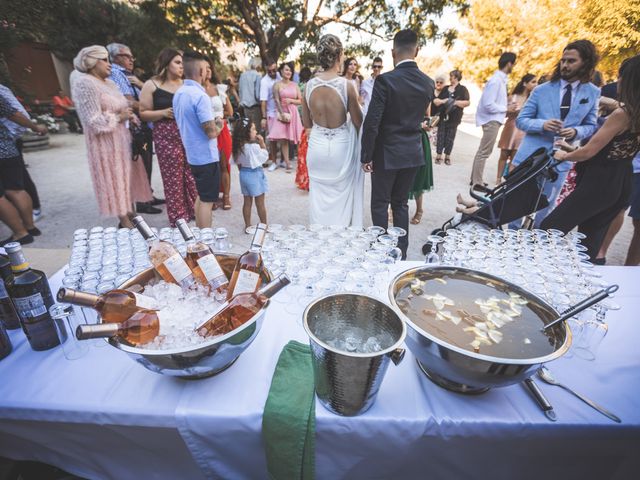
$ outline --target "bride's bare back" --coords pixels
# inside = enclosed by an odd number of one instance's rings
[[[314,124],[324,128],[335,129],[341,127],[347,120],[347,107],[351,116],[351,120],[358,129],[362,122],[362,115],[353,86],[347,83],[345,89],[345,78],[320,74],[318,76],[310,80],[305,88],[305,97],[303,101],[303,122],[306,128],[311,128]],[[306,89],[311,89],[307,93]]]

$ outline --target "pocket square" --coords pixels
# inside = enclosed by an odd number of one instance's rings
[[[581,104],[585,104],[588,103],[588,98],[584,98],[582,99],[581,99],[579,103]]]

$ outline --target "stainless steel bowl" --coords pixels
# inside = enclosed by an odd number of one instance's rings
[[[389,286],[389,298],[409,327],[405,343],[416,358],[420,369],[435,383],[447,389],[462,393],[481,393],[493,387],[500,387],[518,383],[531,376],[540,365],[558,358],[568,350],[571,344],[571,332],[564,321],[550,329],[562,343],[552,353],[543,357],[524,359],[509,359],[474,353],[450,344],[434,335],[426,332],[400,311],[396,302],[395,297],[405,280],[422,271],[436,272],[445,275],[457,274],[494,282],[503,285],[535,305],[545,325],[559,316],[558,312],[550,305],[540,298],[524,289],[500,278],[481,272],[459,267],[440,266],[436,267],[421,266],[406,270],[395,277]]]
[[[191,379],[205,378],[221,372],[231,366],[240,355],[252,342],[259,333],[269,302],[264,307],[247,322],[237,329],[225,335],[197,345],[182,349],[166,350],[152,350],[137,348],[123,341],[118,337],[109,338],[108,343],[124,353],[151,371],[165,375]],[[150,268],[132,278],[119,288],[130,288],[136,285],[143,286],[152,281],[159,278],[154,269]],[[227,277],[230,277],[238,257],[237,255],[217,255],[216,256]],[[270,281],[270,275],[266,271],[262,276],[265,283]]]

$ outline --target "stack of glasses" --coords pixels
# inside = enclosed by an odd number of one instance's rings
[[[406,231],[397,227],[390,227],[386,232],[382,227],[373,226],[369,228],[315,225],[291,225],[287,227],[277,224],[269,224],[268,235],[263,247],[262,254],[267,269],[274,275],[286,272],[292,284],[274,299],[283,303],[293,310],[304,307],[314,298],[332,293],[347,291],[376,295],[383,294],[380,288],[386,288],[389,266],[401,258],[401,253],[397,246],[399,237],[406,235]]]
[[[74,232],[74,239],[71,256],[62,284],[67,287],[91,293],[101,294],[118,287],[135,275],[152,266],[149,257],[147,243],[136,229],[95,227],[90,230],[79,229]],[[230,249],[227,229],[219,228],[214,231],[210,228],[200,229],[194,227],[192,230],[197,240],[209,245],[216,252],[224,253]],[[186,257],[186,244],[177,228],[164,228],[160,230],[153,229],[160,239],[173,243],[182,255]]]

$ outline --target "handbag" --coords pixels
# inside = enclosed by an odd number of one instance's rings
[[[278,120],[283,123],[290,123],[291,119],[291,114],[286,112],[281,112],[283,113],[278,112],[277,117]]]

